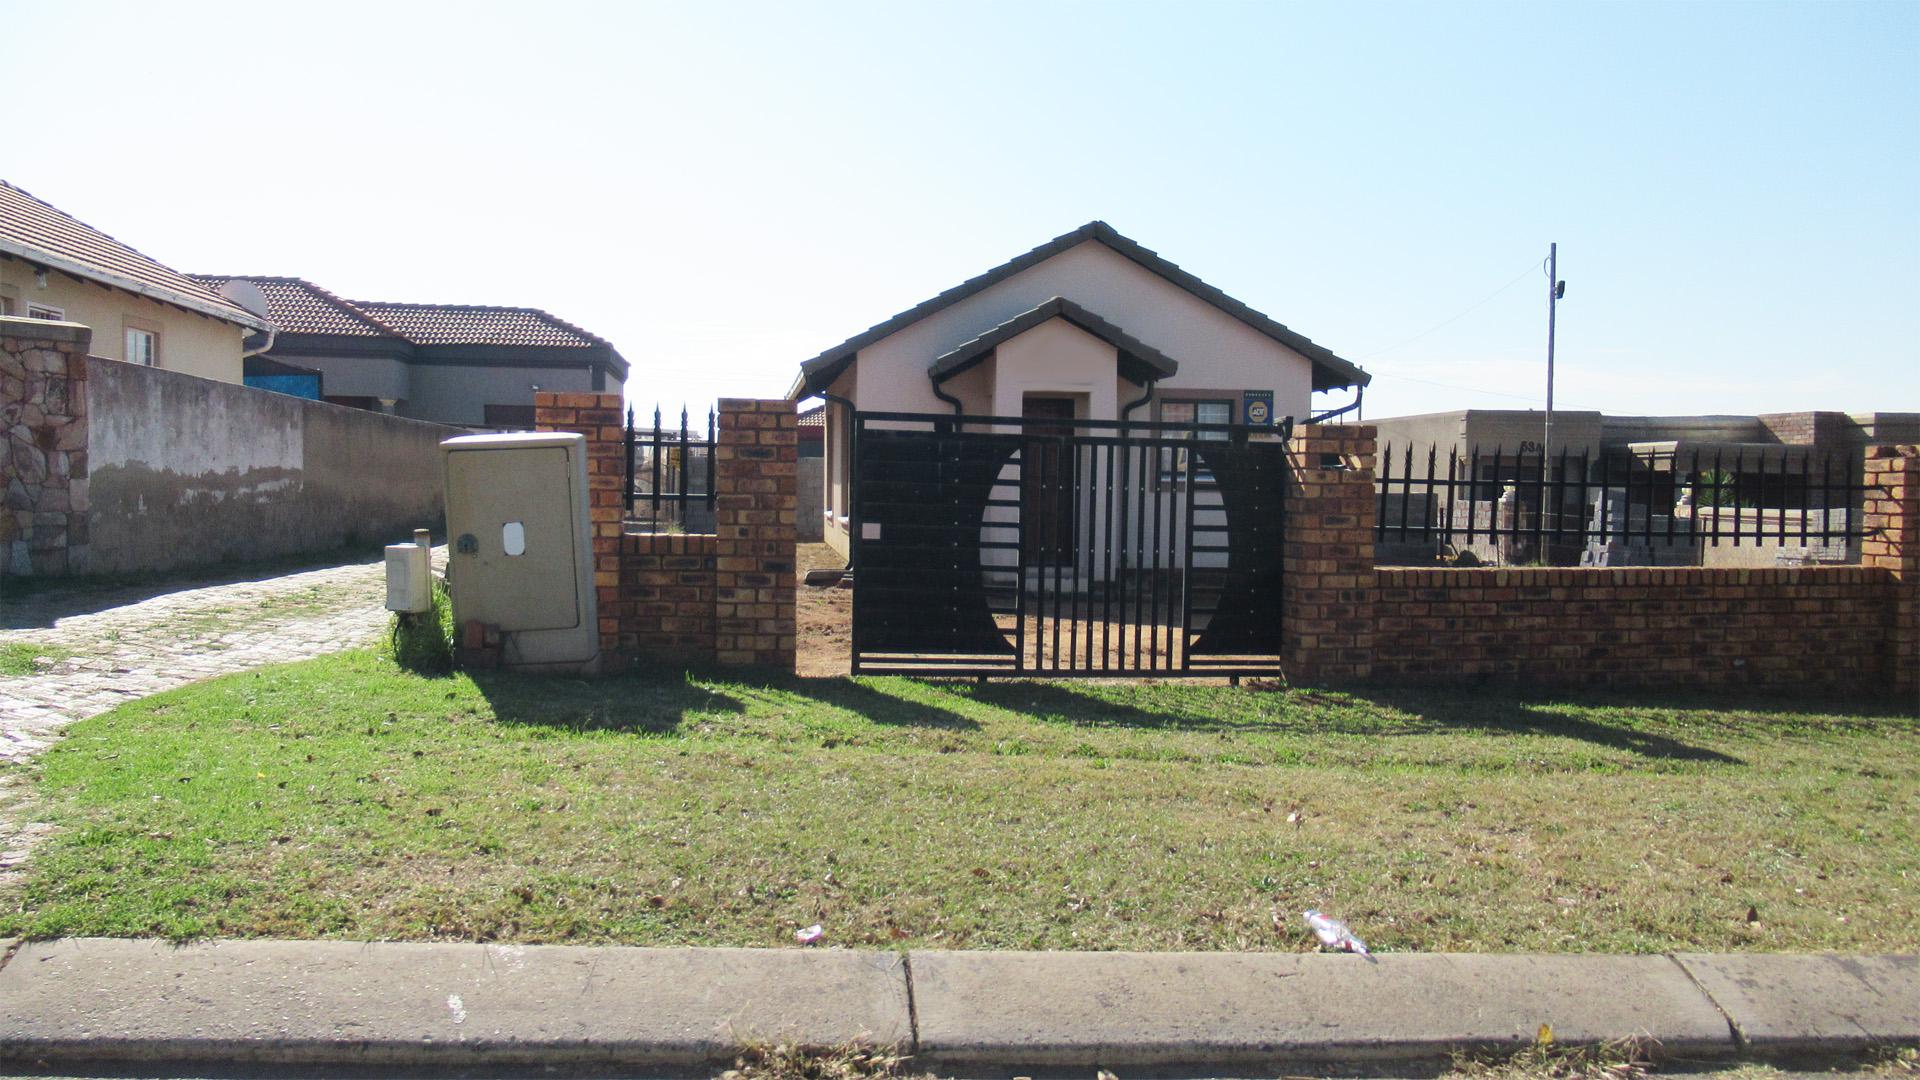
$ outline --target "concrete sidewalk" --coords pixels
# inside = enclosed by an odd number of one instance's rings
[[[0,971],[0,1066],[75,1070],[119,1066],[394,1066],[465,1069],[527,1066],[655,1073],[720,1065],[748,1042],[885,1043],[913,1054],[916,1068],[971,1076],[1108,1068],[1124,1074],[1255,1075],[1319,1064],[1369,1062],[1383,1069],[1431,1063],[1458,1049],[1520,1048],[1548,1023],[1562,1044],[1647,1036],[1670,1058],[1706,1060],[1785,1053],[1839,1056],[1884,1043],[1920,1043],[1920,958],[1787,955],[1659,956],[1160,954],[695,949],[243,941],[174,946],[152,941],[74,939],[18,946]]]

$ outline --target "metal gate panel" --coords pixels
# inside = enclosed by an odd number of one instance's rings
[[[1280,658],[1288,422],[1272,427],[854,412],[852,439],[851,545],[854,574],[852,668],[855,674],[1150,677],[1277,674]]]

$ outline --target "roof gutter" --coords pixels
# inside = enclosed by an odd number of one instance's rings
[[[278,331],[270,325],[265,331],[266,336],[264,344],[256,349],[243,349],[242,357],[243,361],[248,358],[268,352],[273,348]]]
[[[1157,379],[1151,379],[1146,382],[1145,391],[1141,397],[1125,405],[1121,410],[1120,418],[1123,422],[1127,420],[1135,410],[1146,404],[1153,398],[1157,385]]]
[[[78,277],[98,281],[135,294],[258,331],[271,331],[270,325],[237,307],[223,308],[208,303],[203,299],[173,290],[152,285],[46,253],[0,237],[0,252]]]
[[[955,415],[964,415],[964,406],[961,400],[943,391],[942,386],[943,378],[930,372],[929,377],[932,392],[936,398],[950,405]]]

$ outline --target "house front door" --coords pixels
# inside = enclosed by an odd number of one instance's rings
[[[1029,565],[1052,566],[1072,566],[1075,561],[1073,514],[1075,500],[1074,453],[1070,439],[1075,432],[1071,424],[1058,422],[1074,419],[1074,402],[1071,398],[1027,396],[1023,402],[1023,418],[1029,421],[1024,431],[1031,438],[1023,451],[1023,489],[1022,502],[1023,540]]]

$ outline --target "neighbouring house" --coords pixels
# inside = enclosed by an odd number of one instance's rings
[[[477,430],[532,429],[534,391],[595,392],[619,388],[628,376],[628,363],[609,341],[537,308],[347,300],[303,278],[280,276],[193,275],[200,284],[260,313],[273,330],[271,345],[250,361],[247,383],[276,390],[295,385],[300,396],[317,396],[332,403]]]
[[[0,315],[83,324],[92,329],[90,348],[93,355],[233,383],[242,383],[247,338],[266,329],[265,320],[187,275],[182,274],[5,181],[0,181]]]
[[[797,439],[797,506],[805,510],[797,515],[796,539],[803,543],[818,543],[824,539],[824,516],[813,511],[824,504],[824,462],[826,419],[826,406],[820,405],[801,412],[797,419],[796,431]]]
[[[817,396],[843,399],[862,411],[1214,423],[1278,423],[1280,417],[1308,420],[1313,393],[1365,387],[1370,378],[1363,370],[1097,220],[1048,242],[852,337],[804,363],[788,396],[796,401]],[[843,407],[825,410],[824,539],[844,554],[848,545],[850,422]]]

